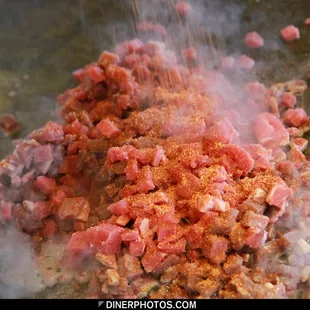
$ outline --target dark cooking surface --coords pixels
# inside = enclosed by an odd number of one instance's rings
[[[100,49],[111,49],[114,43],[126,38],[132,28],[132,17],[129,0],[26,0],[0,0],[0,109],[0,113],[11,112],[21,121],[23,130],[17,138],[23,137],[34,129],[41,126],[48,120],[56,118],[56,95],[60,93],[74,83],[70,73],[73,69],[79,68],[97,58]],[[284,81],[293,77],[305,78],[307,71],[303,66],[297,65],[309,58],[310,42],[310,27],[306,28],[303,24],[304,19],[310,16],[310,0],[260,0],[203,0],[203,4],[215,3],[217,10],[223,4],[223,16],[229,17],[235,27],[228,22],[222,32],[230,32],[225,47],[230,52],[245,53],[262,62],[258,63],[259,75],[264,82],[269,83]],[[249,51],[242,43],[245,32],[258,30],[266,40],[266,48]],[[291,23],[301,28],[301,40],[289,44],[281,42],[278,30]],[[48,294],[40,294],[39,297],[52,297],[81,296],[75,287],[59,289],[59,287]],[[0,156],[2,157],[12,151],[11,140],[0,135]],[[12,98],[7,94],[13,91],[17,94]],[[25,74],[29,74],[29,79],[22,79]],[[231,9],[238,14],[230,15]],[[147,2],[152,0],[140,0]]]

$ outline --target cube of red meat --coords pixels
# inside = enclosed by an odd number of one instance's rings
[[[27,211],[31,213],[34,212],[35,208],[35,203],[31,201],[27,200],[24,200],[23,202],[23,206]]]
[[[150,224],[150,220],[147,218],[143,218],[145,219],[138,218],[135,222],[135,228],[136,226],[139,230],[142,237],[143,238],[147,238],[151,233]]]
[[[267,100],[267,104],[269,107],[269,111],[273,114],[277,116],[279,116],[279,107],[278,100],[277,98],[273,96],[270,96],[266,98]]]
[[[121,240],[124,241],[137,242],[141,241],[141,238],[138,230],[135,229],[135,230],[126,231],[121,234]]]
[[[70,134],[75,135],[78,137],[88,134],[89,130],[88,127],[85,126],[81,124],[81,122],[77,119],[76,119],[69,125],[64,126],[64,131],[65,135],[66,135]]]
[[[128,54],[130,54],[134,52],[140,48],[144,44],[138,39],[134,39],[130,41],[125,41],[121,43],[116,47],[115,51],[117,55],[121,58],[122,58]]]
[[[66,197],[67,199],[67,196],[65,192],[66,191],[61,190],[57,190],[52,197],[52,202],[53,206],[58,207],[56,208],[60,207],[61,204]]]
[[[287,130],[282,123],[277,117],[270,113],[262,113],[253,123],[253,131],[255,135],[261,144],[267,147],[275,148],[275,147],[288,145],[289,141],[289,134]]]
[[[74,70],[72,73],[72,75],[77,81],[82,82],[85,76],[85,70],[81,68],[80,69]]]
[[[107,67],[112,64],[116,64],[119,60],[119,59],[118,55],[105,51],[100,55],[100,56],[98,60],[99,65],[103,68]]]
[[[137,185],[137,191],[140,193],[146,193],[149,191],[154,189],[155,187],[152,177],[152,173],[149,166],[144,166],[141,170],[138,177],[136,185]]]
[[[255,168],[258,169],[267,169],[271,167],[272,153],[272,151],[263,147],[262,145],[258,144],[251,144],[247,146],[246,145],[246,150],[250,153],[255,162]]]
[[[203,168],[198,174],[198,175],[203,183],[203,185],[205,181],[208,183],[222,183],[228,180],[228,175],[224,167],[223,166],[213,165],[209,168]]]
[[[276,162],[280,162],[286,160],[287,157],[285,152],[282,149],[278,148],[274,150],[272,154],[274,159]]]
[[[119,161],[127,161],[129,157],[128,152],[125,150],[119,147],[110,147],[107,153],[107,160],[109,163],[113,163]]]
[[[116,83],[120,86],[122,83],[127,82],[128,82],[131,76],[131,75],[130,71],[124,68],[116,66],[112,66],[112,65],[108,67],[105,72],[107,77],[114,81]],[[119,89],[122,91],[123,91],[123,89]]]
[[[40,201],[35,203],[35,208],[33,211],[34,217],[36,221],[41,221],[45,218],[51,215],[52,213],[52,211],[50,203],[45,201]]]
[[[187,173],[183,175],[181,181],[177,186],[176,191],[178,195],[184,198],[189,199],[192,197],[195,192],[199,190],[200,185],[200,181],[195,175],[190,173]]]
[[[290,196],[292,192],[291,190],[286,184],[276,183],[271,189],[268,194],[266,198],[267,203],[278,208],[282,208],[283,205]]]
[[[127,278],[129,282],[143,275],[143,270],[141,267],[141,263],[139,259],[133,256],[128,254],[124,254],[118,261],[119,265],[118,270],[121,276]]]
[[[298,28],[293,25],[289,25],[281,29],[280,31],[282,38],[286,41],[290,41],[295,40],[300,38],[300,33]]]
[[[191,168],[196,168],[201,166],[205,166],[208,162],[209,161],[209,157],[208,156],[203,154],[203,146],[201,143],[193,144],[195,143],[192,143],[188,144],[180,145],[176,154],[177,156],[177,161],[181,163],[182,165],[187,166]]]
[[[131,219],[130,215],[126,214],[126,215],[115,216],[114,219],[115,220],[110,222],[113,224],[116,224],[123,227],[127,225],[130,221]]]
[[[35,182],[34,184],[36,188],[40,190],[43,194],[48,195],[54,192],[56,188],[56,182],[54,179],[43,176],[38,176],[40,177],[37,177]]]
[[[52,162],[53,160],[52,149],[50,144],[46,144],[48,145],[44,145],[34,148],[33,151],[33,155],[34,161],[37,165],[39,163]]]
[[[163,128],[162,131],[164,135],[175,136],[183,134],[189,136],[195,135],[196,136],[203,136],[205,132],[206,128],[206,125],[205,120],[199,117],[191,118],[190,117],[180,118],[175,116],[168,119],[165,123]]]
[[[223,57],[221,61],[221,69],[224,70],[230,70],[234,68],[235,66],[236,61],[234,57],[230,56],[225,56],[227,57]]]
[[[131,103],[131,97],[128,95],[120,95],[118,99],[117,100],[117,104],[120,109],[125,110],[130,107]]]
[[[128,213],[129,205],[127,200],[125,199],[123,199],[119,201],[110,205],[107,209],[113,213],[113,214],[118,215],[123,215]]]
[[[57,231],[57,227],[55,221],[51,219],[47,219],[44,224],[44,226],[40,233],[40,236],[44,238],[51,238],[55,235]]]
[[[104,266],[108,268],[117,269],[118,267],[115,255],[105,255],[101,253],[97,253],[95,256],[96,259]]]
[[[247,206],[252,205],[253,207],[252,211],[253,211],[256,213],[263,213],[264,209],[264,206],[259,206],[259,204],[263,204],[265,201],[266,197],[266,193],[263,189],[259,188],[256,188],[251,194],[248,200],[247,199],[244,203],[248,202]],[[253,202],[254,204],[254,205],[250,203]]]
[[[281,208],[271,206],[269,212],[268,217],[269,215],[269,221],[271,224],[277,222],[280,217],[284,214],[287,208],[287,203],[284,203],[281,207]]]
[[[308,144],[308,140],[303,138],[293,138],[295,139],[291,139],[291,146],[293,146],[297,147],[300,151],[304,151],[307,148]]]
[[[129,245],[129,251],[130,255],[135,256],[133,257],[138,257],[143,255],[146,246],[144,241],[142,240],[138,241],[131,241]]]
[[[81,254],[88,254],[90,250],[89,244],[86,240],[86,234],[83,230],[82,232],[76,232],[72,234],[66,246],[66,250],[76,255]]]
[[[236,251],[240,251],[244,246],[246,242],[247,232],[246,228],[243,227],[240,223],[236,223],[229,234],[229,240],[230,238],[232,248]]]
[[[237,272],[241,272],[243,268],[243,258],[237,254],[235,253],[228,256],[226,261],[223,266],[224,271],[228,274],[236,273]]]
[[[176,265],[180,262],[180,258],[176,255],[172,254],[167,257],[155,268],[154,273],[155,275],[159,275],[163,273],[170,267]]]
[[[131,196],[137,193],[137,186],[135,185],[130,185],[126,184],[123,189],[119,192],[119,194],[121,198],[126,198]]]
[[[214,233],[218,233],[220,234],[224,233],[228,234],[231,230],[235,223],[239,212],[237,209],[231,208],[229,210],[220,214],[221,215],[217,217],[214,219],[214,223],[215,224],[211,225],[211,228]]]
[[[104,72],[99,66],[91,65],[85,69],[85,75],[89,77],[94,83],[98,84],[102,82],[106,79]]]
[[[205,229],[203,224],[199,222],[195,224],[188,227],[186,232],[185,235],[187,241],[188,241],[190,248],[195,249],[201,248],[203,240],[203,236],[204,232]]]
[[[264,44],[264,39],[256,32],[249,32],[245,37],[245,44],[250,48],[259,48],[263,46]]]
[[[281,93],[280,100],[280,104],[288,108],[293,108],[296,104],[297,100],[295,96],[293,94],[289,93],[283,93],[282,95]]]
[[[167,253],[165,253],[153,246],[149,246],[148,248],[147,246],[146,252],[142,259],[142,264],[146,272],[152,272],[164,259],[167,255]]]
[[[143,62],[142,60],[142,56],[138,54],[131,54],[125,57],[125,61],[126,65],[130,68],[132,68],[139,64],[139,63]],[[120,98],[122,96],[121,94]]]
[[[76,197],[74,198],[65,198],[62,202],[58,210],[58,215],[61,220],[72,218],[71,219],[79,220],[87,222],[90,210],[89,202],[84,198],[82,197]]]
[[[238,64],[241,69],[250,70],[253,68],[255,64],[255,60],[245,55],[242,55],[239,57]]]
[[[296,146],[293,145],[290,150],[288,154],[288,158],[292,161],[297,169],[300,169],[303,165],[307,161],[305,156],[301,150]]]
[[[111,255],[119,253],[121,249],[121,235],[124,231],[124,228],[115,225],[104,223],[99,225],[92,227],[86,230],[86,239],[92,246],[95,250],[105,255]]]
[[[175,242],[166,242],[165,240],[161,242],[158,243],[158,248],[162,251],[166,253],[173,253],[171,254],[184,253],[186,250],[186,241],[185,239],[181,239]]]
[[[96,126],[96,130],[103,136],[109,139],[117,137],[121,132],[119,128],[113,122],[108,119],[104,119]]]
[[[206,257],[213,263],[217,265],[218,265],[225,261],[226,259],[226,253],[228,249],[228,240],[222,236],[207,234],[204,239],[203,248],[203,252]]]
[[[129,160],[126,167],[124,171],[128,180],[132,180],[130,181],[136,180],[139,174],[139,169],[138,164],[136,159],[132,159],[134,160]]]
[[[264,230],[267,226],[269,221],[269,218],[266,216],[258,214],[250,210],[248,212],[247,210],[240,222],[244,227],[250,228],[257,233],[259,233]]]
[[[0,215],[0,219],[9,220],[11,219],[12,215],[12,213],[14,205],[12,202],[7,201],[3,201],[1,202]]]
[[[264,84],[257,82],[250,82],[252,83],[248,83],[245,87],[245,90],[249,97],[255,100],[261,100],[266,94],[266,88],[264,85]]]
[[[193,11],[192,7],[190,3],[185,1],[180,1],[176,3],[175,8],[176,12],[181,16],[187,16]]]
[[[67,93],[68,96],[78,101],[79,100],[85,100],[87,98],[89,89],[90,88],[86,87],[86,84],[80,84],[80,85],[74,88],[68,90]]]
[[[177,225],[175,224],[159,223],[158,226],[157,233],[157,237],[158,241],[162,241],[168,237],[176,233],[177,229]]]
[[[216,294],[220,288],[220,280],[215,278],[208,277],[208,278],[199,281],[194,285],[195,289],[199,294],[199,298],[207,299]]]
[[[299,173],[295,166],[296,163],[291,162],[293,161],[286,160],[280,161],[282,162],[277,163],[277,170],[281,172],[285,178],[294,178],[297,180],[299,177]]]
[[[221,199],[217,198],[218,197],[213,197],[209,195],[195,195],[190,203],[195,207],[201,212],[207,212],[212,209],[215,211],[220,212],[224,212],[228,210],[229,208],[229,204]]]
[[[69,96],[64,102],[62,105],[61,114],[63,116],[64,116],[71,112],[78,112],[82,110],[82,106],[79,100],[71,96]],[[38,138],[39,139],[42,139],[43,138],[39,135],[43,132],[41,129],[34,131],[35,134]],[[36,139],[37,139],[37,138],[35,137],[32,138]],[[42,142],[39,140],[38,140],[38,141]]]
[[[254,165],[254,161],[252,157],[249,152],[237,145],[230,144],[226,144],[220,151],[220,154],[222,154],[222,158],[219,158],[219,162],[223,165],[228,173],[232,173],[235,175],[245,175],[247,174],[253,169]]]
[[[310,18],[306,18],[304,22],[305,25],[310,25]]]
[[[215,204],[215,203],[212,196],[208,195],[204,195],[198,194],[196,196],[195,194],[189,202],[189,204],[193,209],[197,209],[198,211],[203,213],[208,211],[214,208]]]
[[[33,142],[35,142],[35,145],[30,144],[30,145],[27,143],[22,143],[16,147],[16,152],[18,156],[22,161],[27,169],[29,169],[32,162],[33,157],[32,150],[34,146],[39,146],[39,143],[34,140],[30,140]],[[37,171],[34,169],[32,171],[34,173]],[[30,173],[31,171],[30,172],[27,173]]]
[[[235,138],[239,136],[239,134],[233,127],[228,118],[224,118],[223,120],[217,122],[207,130],[206,137],[208,139],[217,142],[228,143],[232,143],[234,139]]]
[[[196,60],[197,54],[197,52],[195,48],[194,47],[190,47],[182,50],[182,55],[185,61],[190,62]]]
[[[248,235],[246,239],[246,245],[254,249],[257,249],[262,246],[265,242],[267,238],[267,232],[265,231],[259,232],[261,233],[256,233],[256,231],[250,230],[248,231]]]
[[[152,163],[151,161],[152,166],[157,167],[163,159],[164,157],[165,152],[164,152],[163,148],[159,147],[156,147],[153,152],[154,154],[153,153]]]
[[[287,110],[284,116],[284,118],[285,122],[289,124],[297,127],[301,125],[307,121],[308,117],[304,109],[300,108],[295,108],[297,109],[291,109]]]
[[[5,133],[9,135],[10,135],[14,134],[20,130],[20,125],[16,118],[11,114],[5,114],[0,117],[0,129]]]

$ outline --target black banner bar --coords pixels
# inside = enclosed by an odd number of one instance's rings
[[[306,307],[310,304],[308,300],[235,300],[205,299],[207,300],[200,299],[190,300],[186,299],[162,300],[149,300],[143,299],[127,300],[104,300],[88,299],[84,300],[76,299],[73,300],[69,299],[20,299],[16,300],[10,299],[2,299],[0,302],[0,308],[7,306],[12,307],[22,307],[25,309],[30,306],[32,310],[37,309],[44,310],[44,308],[55,307],[67,307],[71,309],[73,306],[75,310],[80,308],[84,310],[99,309],[97,310],[108,309],[112,310],[117,309],[171,309],[175,310],[182,309],[193,309],[204,310],[210,307],[229,307],[226,309],[231,309],[231,307],[238,307],[238,310],[243,309],[249,310],[249,307],[266,307],[273,306],[277,307],[282,306],[285,308],[290,306],[294,307],[305,305]]]

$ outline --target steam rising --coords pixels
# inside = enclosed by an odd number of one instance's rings
[[[21,298],[29,296],[40,291],[45,288],[35,262],[34,257],[34,253],[28,236],[17,231],[14,226],[10,226],[5,232],[0,235],[0,298]]]

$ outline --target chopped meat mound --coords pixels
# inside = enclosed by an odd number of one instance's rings
[[[302,283],[309,282],[309,237],[306,233],[310,214],[308,189],[310,185],[310,166],[303,152],[307,147],[307,140],[298,133],[308,131],[309,121],[305,111],[296,107],[296,94],[287,87],[267,88],[257,81],[244,85],[244,96],[239,96],[225,71],[232,68],[250,70],[255,64],[254,60],[244,55],[237,59],[227,57],[221,60],[223,72],[196,67],[196,50],[192,47],[183,51],[183,64],[178,63],[176,55],[161,42],[152,41],[145,43],[136,39],[118,44],[114,53],[104,51],[97,61],[73,72],[78,85],[59,96],[63,125],[51,122],[30,134],[29,139],[17,142],[15,151],[0,162],[0,226],[15,224],[19,230],[31,235],[39,255],[48,242],[64,243],[64,253],[58,263],[62,273],[55,278],[57,282],[76,281],[88,284],[89,297],[110,298],[285,298]],[[252,107],[257,113],[256,117],[225,108],[233,103]],[[263,42],[257,33],[248,33],[246,41],[250,47],[261,47]],[[187,17],[193,8],[186,2],[178,2],[175,7],[179,15]],[[155,31],[165,34],[159,24],[144,23],[137,25],[139,31]],[[292,29],[283,33],[288,40],[293,38]]]

